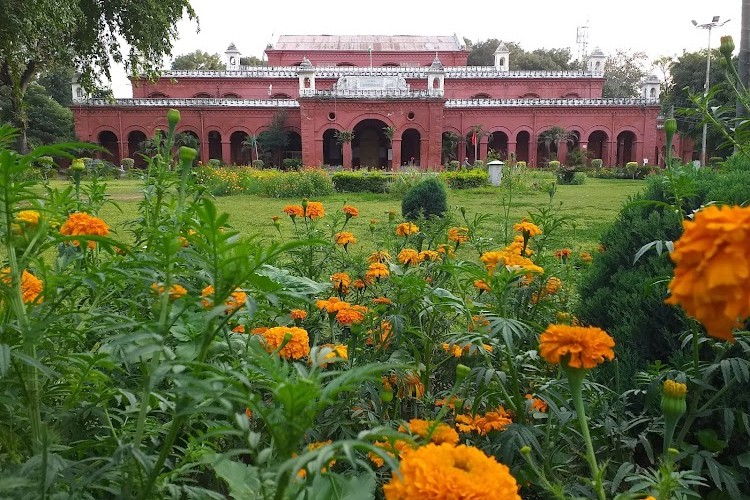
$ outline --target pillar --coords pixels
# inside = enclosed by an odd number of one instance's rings
[[[645,158],[644,149],[643,151],[644,144],[642,140],[636,140],[634,147],[635,155],[635,161],[640,165],[644,164],[643,163],[643,159]]]
[[[391,170],[396,171],[401,171],[401,139],[394,138],[392,141],[393,156],[391,164]]]
[[[347,142],[342,144],[343,156],[343,164],[342,166],[344,170],[352,170],[352,147],[351,142]]]
[[[128,144],[127,140],[123,141],[121,136],[118,141],[119,154],[120,160],[118,165],[115,166],[119,168],[121,163],[122,163],[122,159],[128,157]]]
[[[584,159],[585,165],[585,166],[589,166],[590,162],[590,160],[588,156],[588,142],[586,141],[580,141],[579,144],[579,148],[582,152],[584,156],[585,160]]]
[[[479,139],[479,146],[477,152],[478,159],[486,162],[487,158],[489,136],[483,135],[477,139]]]
[[[303,164],[310,166],[322,166],[324,161],[324,141],[322,136],[313,140],[314,146],[313,151],[307,150],[303,147]],[[304,145],[304,139],[303,142]]]
[[[606,156],[606,163],[609,167],[616,166],[616,153],[617,155],[616,146],[616,142],[611,140],[606,142]]]
[[[509,140],[507,144],[508,150],[506,161],[508,161],[513,157],[517,156],[516,153],[517,142],[514,141],[512,142]]]
[[[204,135],[201,139],[200,145],[199,158],[200,162],[204,164],[204,165],[208,163],[209,157],[208,159],[209,151],[209,144],[207,139],[207,135]]]
[[[231,143],[223,141],[221,143],[222,152],[221,159],[223,164],[230,165],[231,163]]]
[[[537,152],[538,146],[537,142],[538,140],[536,132],[532,132],[529,137],[529,141],[528,148],[529,148],[528,155],[528,160],[527,167],[537,167]]]
[[[568,145],[566,141],[561,141],[558,146],[557,156],[557,160],[562,164],[565,160],[567,156],[567,149]]]
[[[427,138],[421,136],[420,141],[420,147],[419,166],[421,171],[425,171],[430,166],[429,159],[429,142]]]

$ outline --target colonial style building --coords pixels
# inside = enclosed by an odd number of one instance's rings
[[[659,163],[663,154],[663,134],[659,129],[659,81],[651,78],[644,81],[642,98],[602,99],[605,55],[597,49],[588,58],[586,72],[509,71],[509,49],[502,43],[495,53],[495,66],[467,67],[468,50],[459,36],[284,36],[266,48],[267,66],[251,67],[240,66],[240,53],[232,43],[226,51],[226,71],[165,71],[158,80],[132,79],[133,99],[89,100],[75,88],[73,109],[78,139],[102,144],[109,152],[107,159],[117,164],[124,157],[138,158],[139,143],[166,127],[166,112],[170,107],[182,111],[178,131],[194,135],[200,145],[200,160],[218,159],[227,164],[248,163],[249,150],[241,145],[250,136],[256,136],[269,127],[274,116],[283,111],[290,144],[278,157],[300,157],[305,165],[388,168],[409,163],[425,168],[438,168],[449,159],[486,159],[489,149],[539,167],[551,159],[563,160],[574,147],[607,165],[621,165],[629,161]],[[559,127],[570,133],[571,140],[556,144],[540,140],[551,127]]]

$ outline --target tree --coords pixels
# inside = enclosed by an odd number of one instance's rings
[[[646,54],[642,52],[629,53],[619,48],[615,54],[608,57],[605,62],[604,72],[606,79],[603,91],[603,97],[608,98],[623,98],[636,97],[640,95],[640,85],[646,75],[644,65],[647,58]]]
[[[559,147],[562,142],[565,142],[569,144],[573,143],[575,139],[575,135],[564,128],[560,126],[554,126],[538,135],[538,141],[540,144],[544,144],[547,152],[547,157],[551,160],[552,152],[552,146],[554,146],[556,155],[559,151]]]
[[[47,92],[45,88],[33,82],[28,88],[24,98],[24,105],[26,109],[28,119],[27,140],[30,146],[48,145],[62,142],[73,141],[75,137],[73,116],[71,111],[54,100]],[[4,122],[11,121],[10,96],[10,88],[6,86],[0,86],[0,121]]]
[[[280,165],[280,153],[288,146],[289,140],[289,136],[288,132],[285,128],[286,115],[286,111],[283,109],[274,114],[268,129],[261,132],[258,136],[257,141],[262,149],[270,151],[273,156],[273,164]]]
[[[267,62],[255,56],[250,56],[246,57],[240,57],[240,66],[266,66]]]
[[[38,0],[33,2],[5,2],[0,12],[0,84],[10,87],[10,105],[12,123],[22,131],[17,140],[17,147],[23,152],[28,151],[26,137],[29,118],[24,103],[24,95],[36,76],[47,69],[72,64],[81,75],[80,82],[87,89],[93,89],[99,78],[110,79],[111,62],[125,63],[126,69],[134,75],[142,72],[155,74],[160,67],[163,56],[170,54],[173,40],[177,35],[176,23],[186,14],[194,20],[195,14],[188,0],[130,0],[126,2],[111,2]],[[129,53],[123,54],[119,40],[129,47]]]
[[[453,160],[457,160],[456,153],[457,148],[461,138],[459,135],[453,132],[444,132],[442,136],[442,155],[444,163],[448,163]]]
[[[226,67],[218,53],[210,54],[201,50],[196,50],[196,51],[178,56],[172,61],[171,69],[176,70],[224,70]]]
[[[241,148],[242,152],[250,151],[254,151],[256,160],[260,159],[259,155],[258,144],[258,136],[254,135],[248,135],[246,139],[242,141]],[[250,157],[251,163],[253,159],[251,153]]]
[[[528,52],[521,48],[519,44],[507,41],[506,46],[509,51],[509,70],[550,71],[569,71],[583,69],[578,61],[571,61],[571,55],[569,49],[538,49]],[[465,41],[470,50],[467,62],[468,66],[494,66],[494,53],[501,41],[493,38],[473,44],[468,38]]]
[[[72,102],[71,84],[76,73],[71,67],[64,67],[53,68],[41,74],[38,80],[39,84],[44,87],[48,95],[58,103],[63,106],[70,106]]]

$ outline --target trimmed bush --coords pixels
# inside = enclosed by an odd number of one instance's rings
[[[571,184],[574,185],[581,185],[585,183],[586,178],[586,174],[583,172],[575,172],[572,179]]]
[[[448,170],[453,171],[455,171],[459,169],[460,167],[460,162],[457,160],[453,160],[449,162],[448,166]]]
[[[551,169],[555,170],[560,168],[560,162],[556,160],[551,160],[553,161],[549,161],[548,166]]]
[[[331,178],[336,191],[341,192],[362,192],[383,193],[388,191],[390,180],[389,176],[379,173],[339,171],[333,174]]]
[[[284,170],[300,170],[302,166],[302,160],[297,158],[286,158],[282,160],[282,166]]]
[[[479,169],[473,169],[471,170],[461,170],[449,172],[443,172],[438,175],[451,189],[464,189],[482,187],[488,185],[489,174],[483,170]]]
[[[263,160],[257,159],[252,161],[252,167],[255,168],[260,169],[264,168],[265,164],[264,164]]]
[[[473,167],[476,169],[484,169],[485,167],[485,162],[481,160],[476,160],[474,163]]]
[[[518,161],[516,164],[517,167],[522,168],[526,168],[527,166],[527,162],[525,161]]]
[[[206,165],[212,168],[220,168],[221,166],[221,161],[217,159],[209,159]]]
[[[130,158],[123,158],[121,161],[121,165],[124,170],[129,170],[133,168],[135,163],[134,159]]]
[[[405,195],[402,201],[402,215],[409,220],[415,220],[421,217],[427,218],[436,217],[442,217],[448,209],[447,200],[447,192],[444,184],[437,177],[429,177],[409,190]]]
[[[597,170],[602,168],[603,164],[603,163],[602,159],[597,159],[592,159],[591,162],[591,167]]]

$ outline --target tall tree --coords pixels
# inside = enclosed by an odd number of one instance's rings
[[[0,83],[10,88],[10,104],[13,124],[21,129],[17,147],[22,151],[27,151],[26,134],[28,117],[24,103],[24,94],[37,75],[44,70],[61,65],[73,66],[81,75],[81,83],[90,90],[99,76],[110,79],[111,60],[117,63],[124,62],[127,69],[133,74],[144,72],[154,74],[160,67],[163,56],[171,53],[173,39],[178,35],[176,24],[186,13],[191,20],[196,16],[188,0],[153,0],[103,1],[79,0],[36,0],[32,2],[13,1],[4,3],[0,13]],[[124,55],[120,45],[120,40],[129,46],[129,52]]]
[[[571,61],[571,55],[569,49],[536,49],[530,52],[525,51],[519,44],[512,42],[506,42],[505,44],[509,51],[509,70],[550,71],[567,71],[581,69],[581,65],[576,61]],[[465,41],[470,50],[467,62],[468,66],[494,66],[494,53],[501,41],[493,38],[475,43],[466,38]]]
[[[218,53],[210,54],[199,49],[190,53],[177,56],[172,62],[171,69],[176,70],[224,70],[226,66]]]
[[[267,66],[267,61],[261,59],[255,56],[249,56],[245,57],[240,57],[240,66]]]
[[[63,106],[69,106],[72,102],[71,84],[75,75],[75,71],[69,67],[57,67],[46,71],[39,76],[38,83],[44,87],[50,97]]]
[[[644,67],[647,57],[645,53],[641,52],[630,53],[622,49],[618,49],[615,54],[607,57],[604,71],[606,79],[603,91],[603,97],[608,98],[619,98],[636,97],[640,95],[640,85],[646,74]]]
[[[750,0],[742,0],[741,29],[741,34],[739,48],[739,58],[738,73],[740,81],[746,89],[750,88]],[[738,99],[736,106],[736,116],[739,117],[747,114],[747,111]]]
[[[270,151],[273,156],[273,163],[280,166],[280,160],[281,152],[288,146],[289,140],[289,133],[285,128],[286,116],[286,111],[283,109],[274,114],[268,129],[261,132],[258,135],[257,141],[262,149]]]
[[[70,110],[57,102],[49,95],[45,88],[35,83],[30,84],[24,97],[24,104],[27,110],[28,122],[27,140],[30,146],[46,145],[75,140],[73,116]],[[6,86],[0,86],[0,122],[6,122],[11,120],[10,100],[10,88]]]

